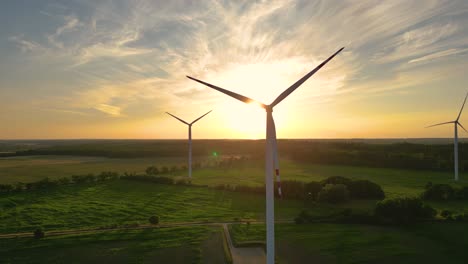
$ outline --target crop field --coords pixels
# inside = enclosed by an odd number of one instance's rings
[[[115,231],[103,233],[47,237],[39,241],[32,238],[22,238],[0,239],[0,253],[2,263],[176,263],[225,263],[225,257],[223,251],[221,229],[206,227],[179,227],[173,228]]]
[[[340,224],[309,224],[305,225],[283,224],[276,225],[276,235],[277,251],[279,263],[461,263],[468,258],[466,247],[468,240],[468,223],[427,223],[408,227],[395,227]],[[263,225],[249,225],[241,224],[231,226],[231,235],[234,241],[239,244],[254,241],[264,241],[265,229]]]

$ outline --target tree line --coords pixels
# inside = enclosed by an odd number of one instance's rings
[[[374,144],[351,141],[285,140],[278,140],[278,146],[280,155],[298,162],[329,165],[342,165],[410,169],[447,171],[453,169],[453,144],[422,144],[408,143]],[[169,140],[167,141],[121,141],[76,143],[68,145],[64,144],[27,150],[21,150],[9,153],[3,153],[4,156],[55,155],[102,156],[112,158],[170,157],[179,157],[187,152],[187,141]],[[212,156],[214,152],[221,156],[232,155],[243,155],[248,156],[255,160],[262,160],[264,156],[264,140],[196,140],[193,149],[193,156]],[[468,143],[459,143],[460,159],[459,163],[461,171],[468,171]]]

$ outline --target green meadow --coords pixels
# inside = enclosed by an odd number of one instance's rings
[[[225,263],[221,228],[207,227],[177,227],[177,228],[113,231],[102,233],[78,235],[69,235],[46,237],[40,240],[32,238],[20,238],[0,239],[0,245],[1,263],[176,263]]]
[[[264,216],[264,197],[260,195],[230,192],[197,187],[155,184],[121,180],[89,185],[63,186],[51,189],[0,195],[0,233],[25,232],[31,232],[37,227],[41,227],[46,230],[56,230],[90,228],[100,228],[130,226],[142,224],[148,224],[148,218],[152,215],[159,215],[161,223],[186,222],[194,222],[233,221],[241,219],[257,219],[262,220]],[[292,219],[304,206],[301,201],[289,200],[283,200],[276,204],[276,219]],[[327,214],[328,209],[322,211]]]
[[[37,181],[47,177],[54,179],[92,173],[97,174],[103,171],[112,171],[120,173],[126,173],[143,174],[148,166],[168,167],[175,166],[180,167],[186,164],[186,157],[136,158],[117,158],[70,156],[45,156],[23,156],[0,158],[0,183],[31,182]],[[379,168],[354,166],[309,164],[283,158],[280,163],[281,174],[282,180],[318,181],[331,176],[342,176],[354,179],[365,179],[370,180],[382,186],[388,197],[409,196],[416,196],[420,194],[428,182],[454,184],[452,172],[425,171],[421,170],[409,170],[390,168]],[[215,186],[221,184],[242,185],[262,185],[264,181],[263,160],[249,160],[245,164],[228,168],[203,166],[199,169],[193,169],[193,184]],[[186,172],[180,170],[175,173],[164,175],[169,177],[182,178],[186,177]],[[194,162],[207,163],[213,161],[212,157],[195,157]],[[459,185],[468,185],[468,173],[461,173]]]
[[[466,246],[468,242],[468,223],[423,223],[407,227],[376,226],[349,224],[307,224],[303,225],[287,224],[276,224],[276,249],[278,263],[463,263],[468,257]],[[230,227],[232,239],[239,244],[254,241],[264,241],[265,229],[264,225],[255,225],[237,224]]]
[[[167,227],[132,230],[126,228],[147,227],[149,216],[159,215],[161,225],[187,222],[212,223],[248,221],[252,224],[233,224],[230,229],[235,243],[263,242],[265,233],[264,225],[254,221],[264,221],[265,197],[259,194],[234,192],[212,188],[221,185],[237,185],[260,186],[264,183],[263,160],[256,157],[249,158],[243,162],[227,166],[212,166],[212,162],[232,156],[217,156],[195,156],[194,161],[201,164],[201,168],[194,168],[192,185],[168,185],[119,179],[93,183],[62,185],[50,188],[0,194],[0,234],[22,232],[31,233],[40,226],[46,233],[45,239],[21,238],[0,238],[0,253],[5,263],[104,263],[149,263],[154,261],[181,263],[225,263],[221,231],[218,226],[205,226]],[[457,263],[468,258],[463,248],[468,242],[464,237],[468,229],[466,222],[430,222],[408,227],[363,225],[355,224],[320,223],[299,225],[283,223],[277,225],[276,232],[278,263],[413,263],[417,262],[436,263]],[[0,183],[6,184],[35,182],[47,177],[51,179],[111,171],[121,174],[144,174],[147,167],[179,167],[177,171],[158,175],[186,180],[186,171],[180,168],[186,164],[186,156],[183,152],[180,156],[142,157],[122,157],[55,155],[14,156],[0,158]],[[295,160],[285,155],[280,162],[282,180],[295,180],[304,182],[319,181],[331,176],[342,176],[353,179],[365,179],[380,184],[388,198],[416,196],[421,194],[427,182],[457,185],[468,185],[468,173],[460,173],[461,182],[454,184],[452,172],[447,170],[423,170],[313,163]],[[347,209],[362,211],[371,211],[377,202],[373,200],[353,200],[340,204],[331,204],[288,199],[286,192],[285,199],[275,199],[275,220],[291,221],[303,210],[319,220]],[[468,202],[460,200],[441,202],[427,202],[436,209],[468,214]],[[47,232],[75,230],[77,234],[47,236]],[[82,229],[96,229],[96,233],[78,233]]]

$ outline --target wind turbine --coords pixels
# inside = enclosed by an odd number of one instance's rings
[[[456,119],[456,120],[436,124],[426,127],[427,128],[441,125],[453,123],[454,125],[454,165],[455,181],[459,181],[458,168],[458,126],[460,126],[466,132],[468,132],[459,121],[459,119],[461,115],[468,96],[468,93],[467,93],[459,113]]]
[[[192,132],[192,125],[205,116],[211,112],[213,110],[210,110],[210,111],[199,117],[193,121],[194,122],[189,123],[174,115],[169,113],[170,112],[165,112],[169,115],[175,118],[181,122],[187,125],[188,125],[188,129],[189,145],[188,161],[189,165],[188,167],[189,173],[188,172],[189,178],[189,180],[191,180],[192,172]]]
[[[274,250],[275,245],[274,236],[274,188],[273,179],[275,173],[278,186],[278,192],[281,197],[280,177],[277,150],[276,131],[272,113],[274,107],[278,104],[327,63],[345,48],[343,47],[291,86],[278,96],[271,104],[267,105],[247,97],[227,90],[189,76],[186,76],[190,79],[193,80],[232,97],[246,103],[256,103],[266,110],[266,148],[265,163],[266,209],[266,229],[267,264],[274,264]]]

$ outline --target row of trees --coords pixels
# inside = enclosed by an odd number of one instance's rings
[[[0,193],[29,190],[45,189],[61,185],[92,183],[99,182],[121,178],[127,180],[146,181],[155,183],[170,184],[190,184],[186,179],[175,180],[167,177],[161,177],[161,175],[175,175],[178,173],[187,171],[187,167],[185,165],[181,166],[172,165],[174,166],[163,166],[159,167],[155,166],[150,166],[145,169],[146,174],[140,175],[133,173],[126,173],[120,174],[116,172],[106,171],[97,174],[73,175],[70,177],[64,177],[56,179],[45,178],[36,182],[27,183],[19,182],[12,184],[0,184]],[[197,162],[193,164],[193,168],[197,169],[203,166],[208,167],[213,167],[224,168],[244,165],[249,159],[245,156],[228,156],[230,157],[221,158],[217,161],[203,163]]]
[[[448,184],[433,184],[430,181],[425,187],[425,191],[422,193],[421,197],[426,200],[444,201],[451,200],[468,200],[468,186],[454,187]]]
[[[11,192],[26,191],[33,190],[46,189],[62,185],[64,185],[90,183],[100,182],[117,179],[121,177],[121,175],[115,172],[106,171],[99,174],[73,175],[70,177],[64,177],[56,179],[51,179],[47,177],[43,179],[36,182],[26,183],[19,182],[12,184],[0,184],[0,193],[5,192]],[[129,176],[132,174],[124,173],[123,176]]]
[[[287,180],[281,182],[281,186],[284,198],[311,201],[315,201],[335,203],[344,202],[350,199],[363,199],[380,200],[385,198],[385,194],[381,187],[377,184],[367,180],[353,180],[339,176],[333,176],[319,182],[313,181],[308,183],[297,181],[291,181]],[[248,193],[265,194],[265,186],[252,186],[238,185],[234,186],[222,184],[215,187],[216,189]],[[277,188],[277,183],[275,183],[275,191]]]
[[[283,157],[289,157],[296,161],[319,164],[342,165],[399,168],[431,170],[449,170],[453,168],[453,144],[424,144],[403,143],[381,144],[374,144],[352,141],[298,140],[278,140],[279,150]],[[186,152],[186,142],[182,141],[112,141],[98,142],[85,142],[80,144],[58,145],[42,148],[14,152],[7,155],[65,155],[98,156],[126,158],[133,157],[175,157]],[[262,159],[264,155],[264,140],[199,140],[193,150],[193,156],[210,156],[214,149],[225,155],[246,155],[253,159]],[[464,171],[468,170],[468,143],[460,143],[460,169]]]
[[[230,168],[244,166],[246,165],[249,158],[246,156],[230,156],[217,159],[207,160],[203,162],[194,162],[192,165],[192,169],[209,168],[221,168],[225,169]],[[170,174],[174,175],[179,172],[186,172],[189,168],[185,165],[180,166],[174,165],[170,166],[157,166],[153,165],[148,167],[145,171],[147,175],[155,176],[160,175],[165,175]]]
[[[350,209],[346,209],[330,216],[325,220],[345,223],[374,224],[389,224],[404,225],[417,223],[417,222],[433,220],[437,214],[436,210],[423,202],[421,198],[395,198],[393,199],[386,199],[377,203],[373,210],[369,211],[358,211]],[[299,224],[316,221],[307,211],[303,211],[295,218],[295,222]]]

